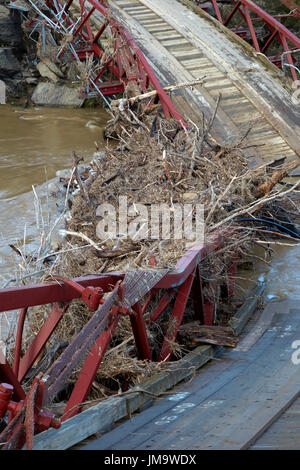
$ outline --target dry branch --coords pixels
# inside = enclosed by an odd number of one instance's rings
[[[129,104],[132,105],[134,104],[156,96],[158,92],[156,91],[158,90],[154,90],[150,92],[149,92],[126,99],[112,100],[111,102],[111,106],[114,107],[118,107],[121,105]],[[164,91],[168,92],[172,92],[183,88],[192,87],[198,85],[203,85],[205,82],[204,77],[203,77],[191,82],[184,82],[177,85],[174,85],[163,88]]]
[[[263,197],[270,193],[274,186],[280,182],[289,172],[290,171],[295,168],[299,165],[299,161],[298,160],[294,160],[290,162],[287,162],[284,166],[283,164],[281,169],[274,172],[271,177],[270,181],[267,181],[263,183],[259,186],[255,192],[255,197],[259,198]]]

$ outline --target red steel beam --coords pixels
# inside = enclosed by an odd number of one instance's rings
[[[300,15],[300,6],[296,4],[293,0],[279,0],[279,1],[292,11],[293,11],[299,15]]]
[[[94,43],[97,43],[99,39],[107,27],[109,23],[108,19],[107,21],[106,19],[105,21],[99,30],[94,37],[93,40]]]
[[[195,319],[199,321],[203,324],[205,324],[204,309],[204,301],[203,292],[202,281],[201,277],[200,266],[198,265],[195,272],[195,276],[194,281],[192,287],[192,294],[194,307],[194,311]]]
[[[291,54],[289,51],[290,49],[286,40],[286,38],[283,34],[279,34],[282,45],[285,52],[287,52],[286,57],[287,55],[288,63],[293,66],[294,64],[294,62]],[[298,77],[296,71],[292,66],[291,69],[291,73],[294,81],[296,81]]]
[[[224,22],[225,27],[230,21],[233,16],[240,7],[242,2],[240,1],[238,1],[231,12],[230,13]]]
[[[294,45],[298,48],[300,48],[300,39],[281,23],[268,13],[260,7],[250,0],[242,0],[242,3],[252,10],[255,13],[261,18],[265,20],[266,23],[271,25],[287,38]]]
[[[94,6],[88,13],[83,20],[79,26],[75,31],[73,34],[74,37],[76,37],[85,25],[86,23],[90,18],[94,12],[95,10]]]
[[[157,306],[150,314],[150,316],[147,322],[147,324],[151,324],[155,322],[164,311],[170,303],[173,298],[174,298],[176,293],[174,289],[170,291],[165,293],[161,299],[159,301]]]
[[[259,46],[255,31],[250,14],[249,13],[248,7],[245,5],[243,5],[243,8],[247,24],[249,28],[253,43],[254,48],[259,52],[260,50],[260,46]]]
[[[300,39],[273,16],[268,13],[251,0],[231,0],[233,8],[226,18],[223,20],[222,15],[220,19],[220,10],[215,0],[210,0],[214,8],[218,20],[223,24],[227,26],[231,19],[236,13],[240,13],[249,28],[254,48],[258,51],[264,53],[273,41],[276,38],[282,46],[283,50],[286,52],[294,48],[299,49],[300,47]],[[272,32],[271,36],[264,45],[260,47],[253,24],[253,20],[263,20]],[[294,11],[294,15],[299,16],[300,12],[300,7],[291,0],[279,0],[293,11]],[[297,74],[295,69],[291,67],[291,73],[293,80],[297,80]],[[288,61],[290,65],[295,65],[291,54],[288,54]],[[250,11],[256,14],[257,18],[251,18]],[[274,61],[269,56],[269,60]],[[290,47],[287,41],[291,43]]]
[[[22,338],[24,325],[26,316],[28,309],[29,308],[23,308],[20,313],[16,337],[14,356],[14,360],[13,369],[15,375],[18,376],[20,360],[21,356],[21,352]]]
[[[138,360],[143,360],[147,359],[150,361],[152,360],[152,356],[150,350],[146,329],[144,318],[140,303],[139,302],[132,307],[134,313],[130,313],[130,320],[133,333],[135,341],[137,353]]]
[[[221,13],[218,5],[217,0],[211,0],[215,10],[217,18],[222,24],[223,22],[223,21]]]
[[[271,44],[278,34],[278,30],[274,30],[273,32],[264,45],[261,50],[264,54],[265,53]]]
[[[56,303],[53,308],[49,316],[46,320],[23,357],[20,362],[20,365],[18,373],[18,379],[21,383],[29,370],[34,362],[37,358],[54,330],[62,318],[68,307],[68,303],[61,306]]]
[[[113,19],[110,22],[112,29],[117,28],[122,35],[126,39],[138,58],[144,69],[146,74],[148,75],[152,84],[157,91],[160,100],[166,117],[170,117],[170,113],[179,123],[185,125],[185,121],[161,86],[152,69],[149,64],[144,55],[131,36],[117,21]],[[97,0],[85,0],[89,3],[97,10],[101,13],[106,17],[108,17],[108,10]]]
[[[251,0],[240,0],[238,1],[232,0],[234,7],[225,21],[224,24],[227,24],[234,14],[239,10],[242,5],[258,15],[258,17],[262,19],[269,25],[270,25],[277,30],[287,38],[292,44],[298,48],[300,47],[300,39],[293,33],[275,18],[264,10]],[[212,3],[214,6],[214,1],[210,0]],[[241,15],[244,12],[240,11]]]
[[[6,358],[0,348],[0,383],[7,383],[13,386],[14,390],[13,399],[16,400],[24,400],[26,396],[24,391],[18,380]]]
[[[51,283],[44,283],[31,286],[23,286],[14,288],[0,289],[0,312],[2,312],[34,306],[43,305],[50,303],[61,302],[67,302],[81,297],[80,293],[75,291],[72,287],[66,284]],[[89,276],[73,279],[73,281],[84,287],[92,286],[95,287],[101,287],[106,292],[112,289],[115,283],[124,277],[124,273],[113,273],[108,275],[94,276]]]
[[[177,336],[178,330],[182,322],[183,316],[192,286],[194,279],[195,271],[193,271],[186,280],[180,288],[178,292],[172,314],[170,318],[169,325],[163,344],[159,357],[159,361],[165,361],[169,360],[172,354],[172,349],[171,342],[174,342]]]

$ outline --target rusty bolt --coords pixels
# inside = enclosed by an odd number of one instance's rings
[[[37,423],[39,431],[41,432],[50,428],[51,427],[57,429],[59,428],[61,424],[59,419],[55,418],[53,414],[47,411],[43,410],[39,413],[39,414],[37,418]]]
[[[93,288],[95,287],[86,287],[82,292],[82,299],[86,304],[91,311],[95,311],[98,309],[101,299],[103,295],[103,290],[99,287]]]

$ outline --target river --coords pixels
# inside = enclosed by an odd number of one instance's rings
[[[0,287],[4,285],[7,279],[13,276],[16,265],[16,258],[9,245],[21,243],[24,237],[24,227],[26,223],[26,243],[34,243],[35,231],[35,213],[33,199],[32,185],[41,185],[55,176],[57,170],[72,167],[72,151],[74,150],[87,161],[91,158],[95,149],[95,140],[101,148],[104,144],[101,129],[107,123],[108,115],[103,109],[75,109],[39,108],[23,109],[0,105],[0,250]]]

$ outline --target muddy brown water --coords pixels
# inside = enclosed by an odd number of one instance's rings
[[[102,129],[105,125],[109,116],[103,109],[66,109],[44,108],[24,109],[0,105],[0,270],[0,287],[2,287],[7,279],[13,275],[17,260],[8,245],[18,243],[24,239],[24,227],[26,223],[26,243],[34,243],[35,227],[35,213],[33,199],[32,185],[40,185],[53,178],[58,170],[72,166],[72,151],[74,150],[87,161],[91,158],[95,149],[95,140],[103,148]]]

